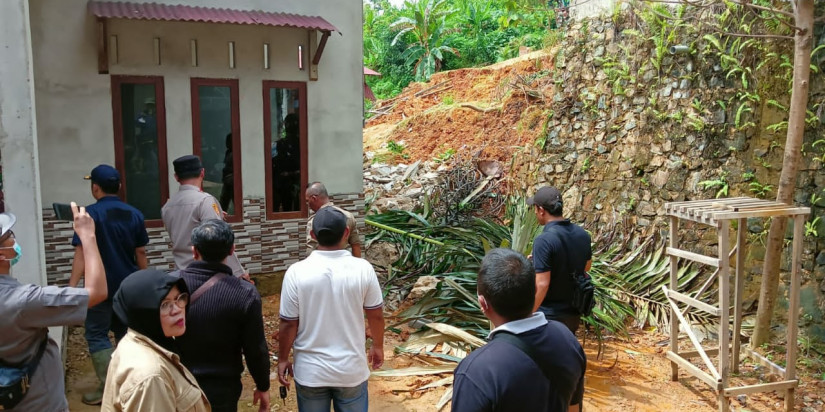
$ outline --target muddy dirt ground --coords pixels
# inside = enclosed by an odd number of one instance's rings
[[[579,338],[584,340],[588,361],[585,398],[585,410],[615,412],[689,411],[708,412],[717,410],[715,393],[700,381],[682,372],[678,382],[670,382],[670,365],[665,356],[667,337],[660,334],[637,331],[627,340],[608,340],[601,359],[597,359],[598,346],[593,339],[580,334]],[[371,378],[369,383],[370,411],[436,411],[436,405],[446,391],[445,387],[416,392],[417,387],[442,379],[447,375],[397,378]],[[67,352],[67,394],[72,412],[98,411],[99,407],[89,407],[80,402],[81,394],[96,384],[81,327],[70,330]],[[796,411],[825,411],[825,382],[811,370],[802,369],[800,385],[796,395]],[[781,395],[770,393],[743,396],[732,401],[732,411],[764,412],[781,410],[783,403]],[[412,356],[393,354],[393,347],[402,340],[397,333],[387,332],[385,343],[385,368],[400,368],[426,364]],[[279,295],[264,297],[265,326],[269,337],[277,328]],[[285,406],[277,396],[277,378],[273,377],[271,411],[298,411],[294,391],[290,391]],[[246,373],[243,378],[245,390],[239,403],[239,411],[258,411],[251,405],[252,393],[252,379]],[[750,384],[758,383],[759,371],[754,365],[745,363],[739,376],[734,378],[735,382]],[[270,339],[271,349],[278,343]],[[448,403],[442,410],[450,410]],[[272,370],[277,366],[273,361]]]

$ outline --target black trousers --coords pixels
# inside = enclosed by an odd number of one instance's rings
[[[545,312],[545,316],[547,320],[554,320],[562,323],[575,335],[581,323],[581,317],[578,315],[552,315]]]
[[[227,379],[198,379],[198,383],[206,395],[210,403],[213,412],[237,412],[237,407],[242,391],[242,385],[239,378],[233,380]]]

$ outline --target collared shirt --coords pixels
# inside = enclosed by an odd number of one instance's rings
[[[178,355],[163,348],[145,336],[129,328],[125,337],[121,340],[112,356],[106,380],[101,409],[104,412],[175,411],[188,412],[207,412],[211,410],[208,400],[201,390],[195,378],[181,363]]]
[[[98,199],[96,203],[88,206],[86,210],[95,222],[95,231],[98,247],[106,274],[108,294],[109,298],[113,297],[125,277],[139,269],[136,262],[135,248],[147,246],[149,239],[145,226],[143,213],[122,201],[117,196],[111,195]],[[82,243],[75,232],[71,244],[76,247]]]
[[[539,312],[535,312],[529,317],[522,319],[505,323],[497,327],[490,332],[487,337],[487,340],[491,340],[496,332],[506,331],[517,335],[542,326],[548,322],[543,313]]]
[[[515,333],[521,341],[533,349],[535,353],[535,360],[511,343],[501,339],[493,339],[482,347],[475,350],[460,362],[454,373],[452,408],[454,412],[486,411],[499,412],[518,410],[527,410],[539,412],[567,412],[570,405],[579,404],[583,396],[586,359],[583,349],[574,335],[562,323],[555,321],[546,321],[542,313],[534,313],[531,317],[507,323],[496,328],[489,336],[493,337],[504,331]],[[546,377],[537,362],[550,372],[550,380]]]
[[[300,385],[312,387],[354,387],[366,381],[370,375],[365,350],[364,310],[381,308],[383,301],[380,285],[372,265],[366,260],[353,257],[348,250],[323,251],[315,250],[309,257],[290,266],[284,278],[279,311],[280,318],[287,320],[298,320],[298,329],[294,344],[294,379]]]
[[[222,210],[217,200],[210,194],[193,185],[181,185],[180,190],[171,197],[162,208],[162,219],[166,228],[169,233],[173,248],[173,254],[177,269],[184,269],[194,260],[192,250],[191,235],[193,230],[203,222],[212,219],[223,219]],[[238,258],[233,254],[227,261],[227,265],[232,268],[232,275],[241,276],[244,270]]]
[[[361,245],[360,236],[357,227],[357,222],[353,214],[341,208],[336,206],[330,201],[320,207],[319,210],[328,207],[332,207],[342,212],[347,217],[347,226],[350,231],[348,239],[348,243],[350,247],[357,244]],[[311,234],[313,221],[314,221],[315,213],[308,218],[306,229],[306,244],[309,253],[316,249],[318,244],[316,240],[312,238]]]
[[[31,284],[22,284],[9,275],[0,275],[0,345],[0,361],[11,365],[20,366],[32,360],[35,356],[43,339],[47,339],[49,326],[81,325],[86,317],[89,297],[88,292],[82,288],[62,288],[54,286],[43,287]],[[12,410],[23,411],[64,411],[69,409],[65,396],[63,369],[60,352],[56,343],[49,339],[44,353],[30,382],[30,390],[20,404]]]

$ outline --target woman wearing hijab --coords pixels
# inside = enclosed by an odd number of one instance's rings
[[[207,412],[211,411],[208,401],[192,375],[180,362],[174,337],[180,336],[186,331],[185,318],[189,300],[188,290],[183,279],[155,270],[140,270],[128,276],[122,283],[115,295],[113,304],[115,312],[128,327],[128,331],[113,354],[107,376],[103,398],[102,411],[134,412],[143,411],[168,411]]]

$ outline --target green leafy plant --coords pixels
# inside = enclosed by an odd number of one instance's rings
[[[585,158],[582,164],[580,169],[581,173],[586,173],[591,167],[591,156],[590,158],[589,156]]]
[[[820,217],[818,216],[811,221],[809,221],[805,222],[805,236],[809,236],[818,237],[817,227],[820,221]]]
[[[749,188],[750,192],[754,193],[757,197],[761,198],[765,198],[766,195],[772,191],[772,185],[764,185],[757,181],[749,183]]]
[[[389,140],[387,143],[387,150],[391,153],[401,156],[403,158],[409,158],[409,155],[404,152],[406,148],[404,145],[393,140]]]
[[[440,69],[446,53],[457,54],[457,50],[449,45],[446,24],[447,17],[454,13],[455,9],[449,8],[448,0],[423,0],[415,1],[405,0],[403,11],[406,15],[400,17],[389,27],[399,30],[391,45],[395,45],[402,38],[409,33],[413,39],[403,55],[408,63],[415,62],[414,71],[416,80],[427,80]]]
[[[438,163],[443,163],[447,161],[452,158],[455,154],[456,153],[455,149],[449,148],[448,149],[434,157],[434,161]]]
[[[723,172],[717,179],[701,181],[699,183],[705,190],[718,188],[715,197],[719,198],[728,196],[729,190],[729,185],[726,179],[727,173]]]
[[[442,99],[442,103],[445,105],[453,105],[455,102],[453,95],[449,94],[445,95],[444,95]]]

